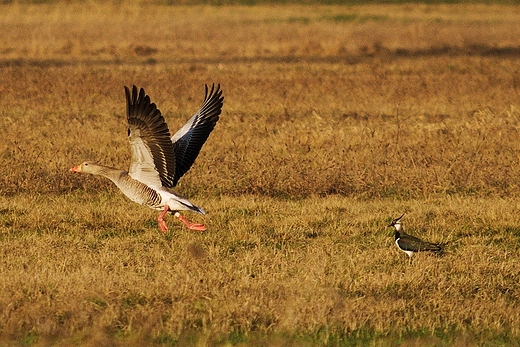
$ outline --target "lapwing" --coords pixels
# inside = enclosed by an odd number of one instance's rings
[[[415,252],[425,251],[438,252],[442,251],[442,248],[440,244],[436,244],[424,241],[414,236],[406,234],[403,229],[401,223],[400,219],[404,216],[404,212],[400,217],[394,219],[387,227],[395,227],[395,242],[397,246],[400,250],[404,252],[408,255],[410,260]]]

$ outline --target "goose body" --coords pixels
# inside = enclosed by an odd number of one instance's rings
[[[165,233],[168,229],[163,217],[170,211],[183,222],[188,229],[203,231],[207,228],[202,224],[189,223],[179,212],[187,210],[205,214],[201,208],[192,204],[189,200],[174,193],[171,190],[192,165],[206,140],[219,119],[223,102],[222,92],[219,87],[212,86],[210,91],[206,85],[206,93],[202,106],[188,121],[181,129],[171,136],[162,114],[142,88],[138,92],[137,87],[133,85],[132,92],[125,86],[127,106],[128,134],[132,156],[129,171],[122,170],[87,161],[70,169],[71,172],[80,172],[103,176],[109,179],[131,200],[142,205],[162,211],[158,217],[159,228]]]
[[[404,215],[404,214],[399,217],[393,220],[389,226],[395,228],[395,233],[394,238],[396,245],[400,250],[404,252],[411,258],[415,252],[425,251],[438,252],[442,251],[441,245],[425,241],[422,240],[414,236],[405,233],[402,227],[400,220]]]

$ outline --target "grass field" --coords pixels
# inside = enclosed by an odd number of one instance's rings
[[[520,346],[520,198],[520,25],[520,7],[504,5],[226,6],[176,6],[62,2],[34,5],[17,2],[0,6],[0,158],[3,169],[0,184],[0,346],[398,346]],[[207,224],[206,233],[187,232],[173,217],[167,218],[171,230],[163,235],[157,227],[156,212],[129,202],[111,183],[100,178],[68,173],[70,167],[88,159],[123,168],[128,166],[129,150],[126,138],[124,84],[143,86],[162,111],[173,133],[200,107],[206,83],[220,83],[225,97],[222,117],[190,172],[181,180],[177,190],[207,211],[207,216],[187,215],[191,220]],[[443,256],[418,254],[409,265],[407,256],[395,247],[389,221],[405,211],[404,226],[411,234],[448,245]]]

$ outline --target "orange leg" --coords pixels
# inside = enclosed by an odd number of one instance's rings
[[[179,212],[177,212],[173,215],[176,217],[185,225],[188,229],[198,231],[205,231],[206,229],[205,225],[203,224],[191,223],[186,220]]]
[[[169,210],[169,206],[167,205],[165,205],[163,210],[162,211],[159,215],[157,219],[158,220],[158,224],[162,232],[165,233],[167,232],[168,228],[164,220],[164,217]]]

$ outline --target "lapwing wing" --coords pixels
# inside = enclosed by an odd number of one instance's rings
[[[404,212],[400,217],[394,219],[387,227],[395,227],[395,242],[397,246],[400,250],[404,252],[408,255],[410,260],[415,252],[425,251],[438,252],[442,251],[442,248],[440,244],[436,244],[424,241],[414,236],[406,234],[403,229],[401,223],[400,219],[404,216]]]

